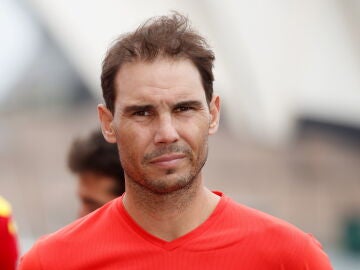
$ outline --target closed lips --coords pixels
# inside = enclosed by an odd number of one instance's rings
[[[171,155],[166,154],[168,155],[163,155],[159,157],[153,159],[149,162],[154,163],[167,162],[175,160],[184,158],[186,156],[183,154],[169,154]]]

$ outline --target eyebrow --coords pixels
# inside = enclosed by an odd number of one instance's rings
[[[182,107],[182,106],[187,107],[192,107],[199,108],[203,107],[203,106],[202,102],[195,100],[188,100],[190,101],[185,101],[177,103],[174,106],[173,104],[173,108]]]
[[[123,111],[125,115],[126,114],[130,114],[137,111],[150,111],[155,109],[156,107],[153,105],[147,104],[143,104],[145,105],[134,105],[126,106]],[[183,101],[172,105],[172,109],[183,106],[190,107],[200,108],[204,106],[203,105],[202,102],[195,100],[190,100],[188,101]]]
[[[126,106],[123,111],[125,114],[129,114],[137,111],[144,111],[153,110],[155,107],[152,105],[129,105],[131,106]]]

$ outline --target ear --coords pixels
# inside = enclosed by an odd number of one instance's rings
[[[115,131],[113,127],[113,116],[112,114],[107,107],[103,104],[99,104],[97,107],[99,119],[100,120],[102,132],[104,137],[107,142],[112,143],[116,143],[116,136]]]
[[[220,97],[216,95],[214,95],[211,102],[210,103],[210,113],[211,117],[209,125],[209,135],[215,134],[217,130],[218,130],[220,117]]]

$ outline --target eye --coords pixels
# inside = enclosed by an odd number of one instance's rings
[[[132,114],[135,116],[150,116],[151,114],[151,112],[146,110],[140,110],[142,111],[137,111]]]
[[[191,110],[195,109],[194,108],[190,106],[180,106],[176,108],[175,107],[175,112],[185,112]]]

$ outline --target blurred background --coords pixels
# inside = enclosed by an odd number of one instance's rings
[[[175,0],[132,1],[116,0],[89,1],[81,0],[0,0],[0,194],[11,202],[18,229],[22,254],[41,236],[54,231],[76,219],[77,203],[74,178],[66,169],[66,157],[70,144],[75,137],[86,135],[93,129],[99,127],[95,105],[102,101],[100,83],[101,62],[110,43],[121,33],[132,30],[150,16],[167,14],[173,9],[189,16],[195,28],[206,37],[216,54],[215,71],[215,90],[222,98],[222,118],[220,132],[211,138],[209,158],[205,171],[206,184],[214,189],[223,191],[238,202],[254,207],[288,221],[305,231],[314,234],[322,243],[336,269],[360,269],[360,0],[257,1]]]

